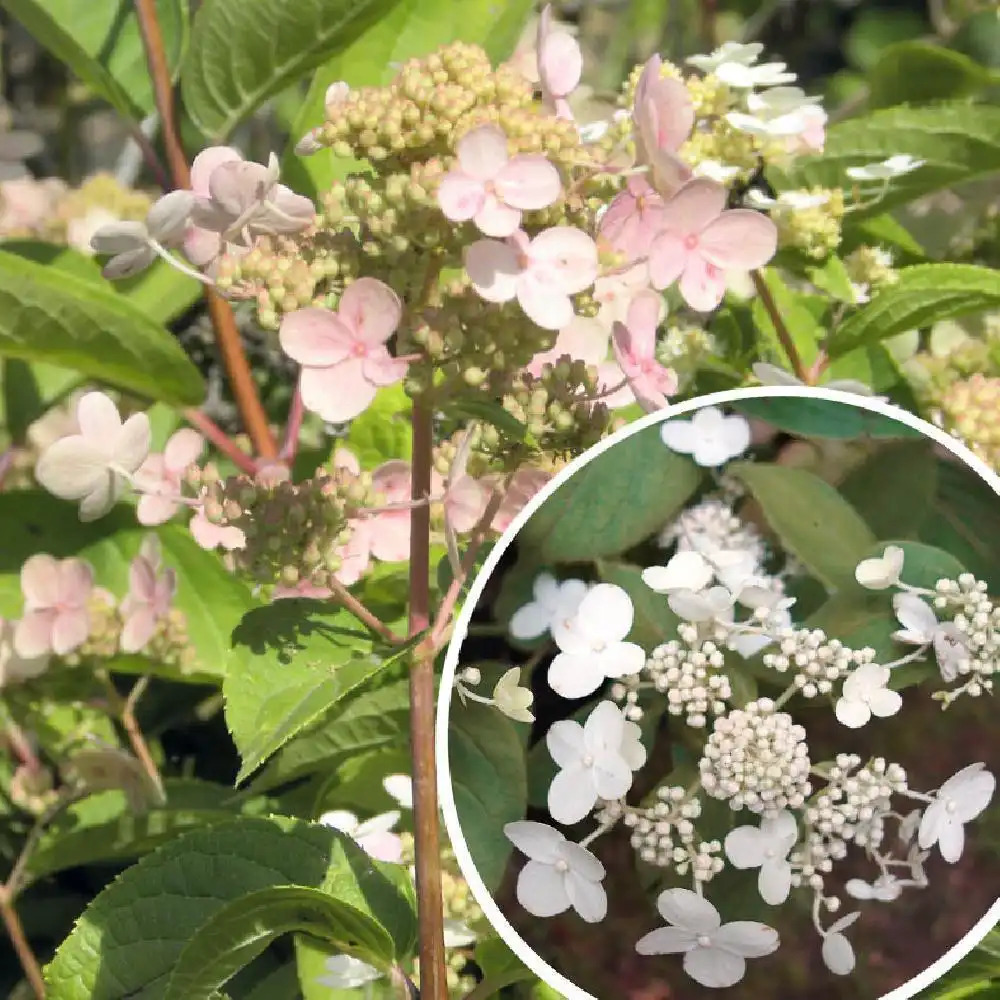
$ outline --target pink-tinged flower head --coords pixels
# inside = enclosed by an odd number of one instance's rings
[[[597,319],[609,332],[615,321],[626,321],[628,307],[636,293],[650,287],[648,265],[644,262],[634,264],[626,269],[610,273],[600,277],[595,282],[592,296],[599,305]]]
[[[651,167],[652,184],[661,194],[669,195],[691,177],[691,170],[676,154],[691,133],[695,119],[694,106],[687,88],[678,80],[661,77],[660,72],[662,64],[659,55],[653,55],[646,64],[637,84],[634,97],[633,110],[638,161]]]
[[[380,561],[393,562],[405,561],[409,556],[411,511],[405,507],[397,509],[384,510],[366,517],[371,533],[370,553]],[[408,462],[400,460],[390,460],[376,468],[372,474],[372,487],[377,496],[376,506],[408,503],[411,498],[411,470]]]
[[[626,323],[616,322],[612,334],[614,353],[636,401],[649,413],[665,407],[668,398],[677,391],[678,381],[675,373],[658,362],[655,356],[656,330],[659,324],[662,300],[660,295],[652,291],[645,291],[638,294],[629,306]]]
[[[663,231],[654,241],[649,254],[649,272],[653,287],[663,290],[679,280],[680,291],[689,307],[706,313],[718,306],[725,292],[725,270],[747,271],[764,266],[775,255],[777,244],[777,231],[773,222],[762,214],[746,209],[726,210],[726,189],[715,182],[699,178],[688,182],[666,203]]]
[[[348,521],[351,532],[347,541],[338,548],[337,553],[341,563],[334,576],[343,586],[351,586],[359,580],[367,570],[371,559],[371,546],[373,538],[372,526],[367,518],[355,518]]]
[[[505,493],[503,501],[492,523],[493,530],[502,533],[510,526],[516,517],[530,501],[552,478],[552,474],[544,470],[528,466],[523,466],[515,472]]]
[[[58,560],[47,554],[38,554],[29,558],[22,567],[20,578],[25,601],[24,613],[15,630],[14,647],[17,654],[25,658],[39,657],[51,652],[61,656],[79,647],[88,639],[91,626],[88,605],[93,589],[93,569],[87,562],[74,558]]]
[[[452,529],[458,533],[465,533],[470,531],[476,526],[483,515],[489,499],[489,491],[481,482],[464,473],[457,475],[453,481],[444,479],[436,470],[432,470],[431,494],[436,498],[443,497],[443,504],[446,518]]]
[[[385,345],[398,327],[402,314],[401,300],[389,286],[375,278],[363,277],[352,283],[342,294],[337,312],[311,306],[284,316],[279,332],[280,343],[285,353],[302,365],[300,386],[304,406],[328,422],[339,423],[354,419],[371,404],[379,388],[400,381],[406,373],[407,362],[393,358]]]
[[[506,134],[496,125],[483,125],[468,132],[457,144],[457,165],[443,179],[438,191],[438,201],[446,217],[457,222],[472,220],[484,235],[492,237],[508,237],[521,226],[522,211],[543,209],[556,201],[562,189],[558,169],[543,156],[526,153],[509,158]]]
[[[161,572],[159,543],[156,536],[150,536],[144,542],[139,554],[130,565],[130,590],[119,607],[124,621],[119,644],[123,652],[133,653],[143,649],[154,635],[158,622],[167,617],[177,586],[176,571],[171,568]]]
[[[228,551],[245,548],[246,540],[243,531],[234,525],[221,525],[213,523],[206,515],[203,507],[200,507],[188,523],[188,527],[194,540],[204,549],[211,550],[220,547]]]
[[[151,526],[162,524],[170,519],[180,507],[182,480],[187,469],[198,460],[204,448],[204,438],[194,430],[186,428],[175,432],[167,442],[163,453],[150,454],[135,475],[136,485],[143,493],[137,506],[137,518],[140,524]]]
[[[213,171],[224,163],[241,162],[243,157],[236,149],[224,146],[207,147],[196,156],[191,165],[191,190],[196,197],[210,199],[209,181]],[[183,245],[184,254],[192,264],[198,267],[209,267],[224,250],[231,250],[231,246],[224,247],[222,235],[218,232],[192,224],[188,226]]]
[[[516,232],[504,242],[488,239],[479,240],[466,249],[465,267],[473,285],[485,301],[501,303],[516,299],[527,316],[543,329],[558,330],[569,324],[574,315],[570,296],[592,286],[598,272],[598,250],[590,236],[577,228],[561,226],[548,229],[531,239],[522,231]]]
[[[563,356],[582,361],[587,365],[598,366],[607,358],[609,343],[609,335],[607,329],[597,319],[575,315],[570,323],[561,329],[552,348],[535,355],[526,367],[527,372],[537,378],[541,376],[543,367],[547,364],[554,364]]]
[[[552,28],[551,5],[546,5],[539,19],[536,44],[537,64],[544,104],[560,118],[573,121],[574,117],[566,99],[578,85],[582,75],[583,63],[581,50],[575,39],[569,33]]]
[[[822,107],[812,105],[800,109],[799,116],[805,122],[805,128],[796,136],[791,137],[788,141],[789,152],[812,152],[819,153],[823,152],[825,146],[827,115]]]
[[[629,178],[625,189],[614,197],[600,221],[599,236],[612,249],[626,255],[629,263],[646,256],[654,238],[662,229],[664,213],[664,201],[643,176],[634,175]]]

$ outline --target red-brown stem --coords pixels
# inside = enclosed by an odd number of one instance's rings
[[[6,885],[1,885],[0,890],[0,914],[12,945],[29,984],[37,1000],[45,1000],[46,992],[41,968],[27,938],[10,894]]]
[[[286,427],[284,441],[279,453],[279,457],[290,464],[294,461],[297,451],[304,414],[304,406],[301,391],[301,378],[296,384],[289,411]]]
[[[349,591],[343,584],[333,579],[331,583],[332,596],[357,618],[389,643],[400,644],[405,641],[403,637],[398,636]]]
[[[812,385],[816,385],[830,363],[830,358],[826,351],[821,349],[815,361],[809,370],[808,384]]]
[[[421,1000],[448,1000],[443,930],[443,906],[440,859],[440,838],[435,751],[435,689],[434,650],[428,639],[415,648],[410,676],[411,746],[413,765],[415,863],[418,906],[420,986]],[[414,636],[426,631],[430,624],[430,510],[427,504],[413,507],[410,514],[409,615],[409,634]],[[414,400],[412,415],[412,500],[419,500],[430,495],[432,462],[432,410],[424,400]]]
[[[134,753],[146,772],[155,787],[163,787],[158,767],[153,759],[135,714],[135,709],[140,699],[148,686],[150,679],[148,675],[141,678],[134,686],[121,708],[121,722],[127,734]]]
[[[216,447],[222,453],[232,460],[240,470],[250,475],[255,474],[256,466],[252,456],[248,455],[238,447],[236,443],[210,418],[199,410],[189,408],[185,410],[183,414],[186,420]]]
[[[464,584],[473,566],[486,534],[503,501],[504,491],[498,489],[493,491],[482,516],[472,531],[465,553],[461,559],[460,573],[455,576],[446,592],[438,609],[431,631],[431,642],[436,651],[440,649],[442,636],[445,632]]]
[[[211,288],[206,288],[205,295],[218,349],[246,430],[258,456],[269,459],[277,457],[277,446],[260,399],[242,344],[234,313],[228,302],[219,296]],[[135,7],[158,112],[160,117],[164,144],[175,188],[190,188],[190,170],[177,127],[171,78],[156,8],[156,0],[135,0]]]
[[[804,383],[808,382],[808,373],[769,288],[760,270],[753,270],[751,274],[755,288],[775,329],[778,339],[790,362],[794,373]]]
[[[12,720],[8,720],[4,729],[4,735],[14,753],[24,766],[30,770],[36,772],[41,768],[41,763],[23,730]]]

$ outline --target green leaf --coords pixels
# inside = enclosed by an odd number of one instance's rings
[[[837,300],[853,305],[856,300],[856,295],[847,270],[841,258],[832,253],[822,264],[807,267],[806,272],[811,282],[819,289],[828,293]]]
[[[989,81],[990,74],[981,66],[961,53],[922,41],[905,41],[890,46],[881,52],[869,75],[869,106],[873,109],[902,104],[913,106],[968,96],[983,88]]]
[[[852,222],[864,217],[879,215],[928,193],[950,187],[957,183],[1000,170],[1000,107],[955,102],[917,108],[892,108],[838,123],[828,130],[823,155],[803,158],[787,178],[790,187],[849,187],[852,183],[845,173],[846,168],[880,162],[894,155],[907,155],[924,160],[925,164],[907,175],[894,179],[887,193],[877,202],[854,213],[849,217]]]
[[[205,395],[201,375],[170,333],[121,297],[104,291],[89,281],[26,260],[0,250],[0,355],[49,363],[74,370],[145,397],[178,405],[198,405]]]
[[[527,806],[527,779],[523,746],[513,722],[493,707],[472,703],[462,704],[455,699],[451,708],[449,732],[449,758],[454,801],[463,835],[480,877],[491,891],[496,889],[502,879],[512,846],[503,833],[504,824],[524,818]]]
[[[663,643],[677,638],[677,630],[680,620],[669,607],[666,596],[655,592],[642,581],[642,567],[606,561],[598,561],[598,572],[602,581],[619,586],[627,592],[632,601],[635,613],[633,626],[626,639],[639,645],[648,651]]]
[[[233,901],[219,910],[199,928],[196,935],[182,951],[170,976],[163,1000],[207,1000],[237,972],[260,954],[277,938],[287,933],[305,933],[325,942],[341,953],[348,954],[380,969],[388,970],[394,957],[394,944],[387,932],[373,917],[348,903],[317,889],[289,885],[258,890]]]
[[[16,358],[0,359],[0,417],[14,444],[25,445],[29,426],[79,385],[81,378],[79,374],[56,366],[39,363],[31,364]]]
[[[728,465],[726,473],[743,482],[760,505],[769,525],[779,537],[786,551],[796,556],[814,576],[830,590],[835,591],[853,583],[855,567],[875,542],[875,537],[856,510],[829,484],[806,470],[770,464],[741,462]]]
[[[396,0],[297,0],[293,5],[284,0],[204,0],[194,19],[189,50],[182,69],[181,82],[185,106],[193,121],[213,143],[224,140],[240,122],[267,100],[333,55],[345,49],[394,7]]]
[[[96,93],[105,99],[126,118],[143,119],[154,107],[153,89],[134,7],[132,0],[103,0],[81,4],[78,0],[0,0],[0,5],[22,24],[29,33]],[[168,64],[173,73],[181,62],[187,39],[189,13],[187,0],[155,0]]]
[[[871,301],[847,319],[833,334],[830,344],[830,355],[837,358],[859,346],[871,344],[909,330],[929,326],[939,321],[997,308],[1000,303],[1000,274],[990,268],[964,264],[926,264],[900,269],[898,282],[885,287],[876,294]]]
[[[619,555],[648,537],[669,520],[685,504],[701,483],[702,471],[688,458],[669,451],[660,439],[660,426],[652,426],[635,433],[596,457],[564,483],[529,520],[519,536],[519,548],[524,555],[539,562],[579,562]]]
[[[798,397],[771,397],[736,401],[729,405],[733,410],[746,416],[766,421],[780,430],[805,437],[853,440],[864,437],[883,439],[918,437],[924,439],[920,432],[881,414],[844,402]]]
[[[947,551],[919,542],[903,539],[891,539],[878,542],[863,558],[880,557],[888,546],[893,545],[902,549],[904,553],[904,563],[902,575],[903,582],[911,586],[932,589],[941,578],[955,579],[966,570],[961,561]]]
[[[186,947],[229,905],[255,892],[282,886],[297,886],[323,892],[382,924],[393,941],[407,943],[413,939],[415,920],[410,896],[399,887],[397,870],[372,860],[348,837],[328,828],[285,817],[246,818],[186,835],[144,858],[96,896],[45,971],[49,1000],[120,1000],[124,997],[163,1000],[167,995],[167,981]]]
[[[515,983],[536,980],[535,974],[525,967],[521,961],[500,937],[493,935],[476,941],[474,957],[483,974],[483,979],[475,989],[475,1000],[486,1000],[506,987]]]
[[[928,440],[895,442],[878,449],[859,467],[850,473],[840,486],[841,493],[863,517],[877,538],[896,537],[914,537],[927,514],[936,492],[938,464]]]
[[[469,392],[457,396],[449,401],[449,410],[458,416],[463,416],[471,420],[485,422],[500,431],[509,439],[515,442],[523,442],[527,435],[527,426],[512,415],[497,401],[485,393]]]
[[[320,601],[290,598],[248,612],[232,634],[233,648],[227,662],[224,686],[226,723],[243,760],[237,780],[238,785],[297,734],[322,718],[332,707],[368,678],[389,666],[410,647],[394,649],[388,659],[375,654],[376,639],[344,608]]]
[[[792,292],[774,268],[763,269],[762,275],[792,341],[803,363],[809,365],[815,360],[821,342],[825,337],[826,331],[818,319],[819,310],[825,306],[825,300],[818,296]],[[773,321],[759,296],[754,298],[751,307],[753,321],[771,352],[782,360],[782,366],[790,368],[792,363],[780,341]]]
[[[316,71],[292,130],[292,143],[284,156],[282,167],[286,182],[301,192],[317,193],[328,189],[334,180],[342,178],[362,165],[356,160],[335,158],[325,151],[310,157],[296,157],[292,144],[325,120],[325,92],[332,83],[343,80],[353,88],[386,85],[394,78],[400,64],[411,58],[425,56],[438,47],[459,40],[471,44],[482,44],[495,62],[510,57],[532,5],[531,0],[513,0],[500,4],[492,0],[465,0],[459,5],[453,0],[399,0],[389,11],[355,40]]]
[[[345,444],[357,457],[362,469],[370,470],[391,459],[410,460],[412,453],[411,413],[413,405],[403,390],[402,385],[398,384],[378,391],[372,405],[350,424]]]
[[[12,491],[0,494],[0,615],[18,617],[22,609],[19,571],[27,557],[41,551],[60,558],[79,556],[94,565],[98,583],[121,597],[129,590],[129,563],[138,553],[144,535],[151,532],[136,523],[133,509],[118,504],[103,520],[80,523],[72,506],[42,491]],[[195,682],[217,680],[223,673],[233,627],[254,603],[245,584],[226,571],[217,555],[201,548],[180,524],[166,524],[154,530],[160,539],[164,565],[176,569],[178,584],[173,606],[185,614],[188,635],[196,656],[188,674],[168,668],[170,678]],[[115,669],[144,672],[164,672],[143,657],[119,657],[112,664]]]

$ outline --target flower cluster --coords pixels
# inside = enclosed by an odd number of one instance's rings
[[[704,986],[725,987],[742,978],[748,958],[765,956],[779,948],[778,934],[764,924],[726,922],[709,900],[716,877],[727,868],[754,872],[763,904],[781,906],[793,893],[809,901],[824,963],[837,976],[851,973],[856,957],[847,933],[861,911],[838,914],[847,899],[892,903],[905,891],[927,888],[926,861],[935,850],[949,864],[961,859],[965,826],[988,808],[996,781],[982,762],[968,765],[931,792],[919,791],[900,762],[839,752],[832,761],[818,760],[796,705],[821,704],[848,731],[899,713],[905,703],[894,672],[934,656],[941,681],[955,686],[936,695],[947,705],[961,694],[979,695],[992,690],[998,614],[984,584],[966,573],[926,590],[903,582],[905,551],[896,545],[857,563],[857,593],[895,590],[884,609],[901,624],[892,639],[916,650],[889,662],[872,647],[853,648],[822,629],[796,622],[784,585],[803,568],[745,518],[740,486],[724,465],[747,451],[751,436],[746,419],[708,407],[689,419],[664,422],[663,443],[711,472],[716,491],[700,494],[659,532],[660,545],[672,551],[664,565],[645,567],[641,584],[660,597],[674,635],[648,653],[630,639],[636,614],[635,595],[614,584],[538,574],[532,600],[515,610],[507,625],[513,638],[536,645],[528,670],[548,657],[547,686],[569,701],[597,697],[573,718],[550,723],[543,744],[555,766],[545,802],[553,823],[570,829],[591,819],[591,831],[578,839],[537,821],[508,823],[503,832],[528,860],[517,878],[517,899],[539,918],[574,909],[584,921],[599,922],[607,912],[606,872],[592,844],[622,826],[640,863],[659,869],[668,886],[656,901],[667,926],[648,933],[635,944],[639,954],[682,954],[685,972]],[[682,753],[695,753],[640,802],[633,802],[635,777],[655,759],[638,724],[649,713],[670,715],[687,726]],[[518,722],[534,719],[510,709],[514,689],[530,704],[522,665],[506,674],[490,702]],[[871,880],[842,878],[843,864],[860,855],[872,866]],[[745,668],[755,657],[757,677],[776,688],[774,698],[757,691]],[[647,593],[643,598],[646,618],[655,614]],[[724,803],[733,819],[724,821],[716,803]]]

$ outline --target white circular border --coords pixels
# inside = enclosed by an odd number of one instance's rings
[[[511,950],[536,976],[571,1000],[598,1000],[553,969],[523,940],[507,920],[477,872],[462,832],[452,790],[448,737],[452,693],[460,652],[472,618],[486,585],[507,548],[534,513],[574,474],[606,451],[636,433],[669,419],[707,407],[757,398],[817,398],[875,412],[917,430],[952,453],[974,471],[1000,498],[1000,478],[962,443],[940,429],[893,404],[858,395],[812,387],[761,387],[714,392],[667,408],[633,422],[568,464],[525,506],[495,544],[473,584],[455,626],[443,667],[436,721],[436,749],[440,803],[450,840],[463,874],[475,898],[491,925]],[[885,995],[879,1000],[910,1000],[920,991],[927,988],[965,957],[1000,920],[1000,898],[961,940],[919,975]]]

